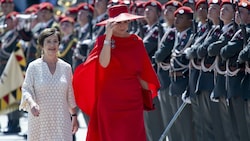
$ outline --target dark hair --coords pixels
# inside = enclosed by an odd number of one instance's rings
[[[60,44],[61,40],[61,35],[59,31],[55,28],[47,28],[43,30],[40,34],[38,38],[38,45],[41,47],[43,47],[44,43],[44,40],[48,37],[54,34],[57,35],[59,42]]]

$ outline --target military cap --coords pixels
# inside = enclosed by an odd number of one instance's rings
[[[200,4],[207,4],[207,1],[205,0],[199,0],[196,2],[195,9],[197,10]]]
[[[18,15],[19,13],[15,11],[13,11],[8,14],[7,15],[5,18],[5,20],[10,19],[12,19]]]
[[[238,4],[239,7],[242,7],[247,9],[250,10],[250,2],[249,2],[245,0],[246,1],[240,1]]]
[[[167,6],[173,6],[177,8],[181,7],[182,6],[183,6],[181,2],[176,0],[171,0],[167,2],[163,5],[164,10]]]
[[[64,17],[60,20],[60,24],[64,22],[68,22],[72,24],[76,23],[75,22],[73,18],[69,17]]]
[[[216,4],[220,5],[220,2],[222,1],[218,0],[210,0],[208,4],[210,5],[211,4]]]
[[[224,4],[232,4],[231,0],[222,0],[221,4],[220,5],[221,8]]]
[[[39,4],[34,4],[32,5],[26,9],[25,9],[24,13],[28,14],[37,13],[37,12],[39,9]]]
[[[66,12],[66,14],[77,14],[78,12],[78,7],[69,7]]]
[[[122,2],[119,0],[109,0],[108,2],[108,6],[109,4],[110,6],[120,4]]]
[[[119,2],[121,3],[120,4],[128,5],[132,4],[130,2],[130,0],[123,0]]]
[[[182,5],[185,5],[187,3],[193,4],[195,2],[192,0],[183,0],[182,3]]]
[[[138,10],[136,9],[143,8],[144,8],[145,2],[146,1],[135,1],[135,3],[131,4],[129,8],[129,11],[134,12]]]
[[[176,16],[178,14],[182,15],[185,14],[193,14],[193,10],[189,7],[185,6],[183,6],[179,8],[174,12],[174,16]]]
[[[50,2],[43,2],[39,4],[39,10],[43,10],[46,9],[52,11],[53,11],[54,7]]]
[[[13,0],[0,0],[0,3],[13,3]]]
[[[78,6],[78,11],[83,10],[90,11],[92,14],[94,11],[93,5],[92,7],[90,4],[84,3],[80,3]]]
[[[160,12],[162,10],[162,6],[161,3],[155,0],[151,0],[147,2],[144,4],[145,9],[148,5],[149,6],[157,7],[157,8]]]

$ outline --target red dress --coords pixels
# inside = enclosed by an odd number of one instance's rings
[[[149,83],[149,87],[156,94],[159,87],[159,82],[153,69],[145,48],[141,39],[133,34],[128,37],[124,38],[112,36],[112,40],[114,41],[114,48],[111,49],[111,61],[107,68],[101,67],[99,63],[99,55],[103,45],[104,36],[99,37],[96,42],[95,46],[86,62],[78,67],[75,71],[73,80],[73,84],[76,101],[80,109],[89,115],[90,115],[90,122],[88,128],[87,141],[146,141],[146,137],[144,125],[143,110],[143,105],[141,87],[138,76]]]

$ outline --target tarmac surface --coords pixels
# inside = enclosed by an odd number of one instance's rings
[[[1,125],[0,141],[27,141],[23,135],[24,135],[27,130],[28,125],[27,116],[25,113],[24,116],[20,118],[20,120],[21,132],[18,134],[10,134],[6,135],[1,132],[7,127],[7,124],[8,120],[7,115],[0,115],[0,127]],[[85,141],[86,138],[87,128],[86,124],[81,113],[78,114],[78,119],[80,126],[76,134],[76,141]]]
[[[12,134],[6,135],[1,132],[7,127],[7,124],[8,120],[7,115],[0,115],[0,127],[1,125],[0,132],[0,141],[27,141],[23,135],[24,135],[27,130],[28,125],[27,114],[24,114],[24,116],[20,118],[20,120],[21,132],[18,134]],[[87,128],[85,121],[84,121],[82,113],[79,113],[78,115],[78,119],[80,127],[77,132],[76,135],[76,141],[84,141],[86,140]],[[168,139],[166,140],[168,141]]]

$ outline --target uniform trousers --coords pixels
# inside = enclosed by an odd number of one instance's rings
[[[193,112],[193,117],[195,126],[196,140],[199,141],[205,141],[203,140],[210,141],[214,141],[214,137],[213,130],[211,114],[211,106],[210,93],[207,91],[202,91],[192,100],[192,104],[191,104]]]
[[[222,124],[222,129],[224,133],[226,140],[227,141],[239,141],[239,136],[238,132],[234,132],[234,130],[232,118],[229,111],[229,104],[225,97],[223,96],[219,97],[218,107],[219,109],[219,114],[218,119],[219,117]]]
[[[155,110],[151,111],[145,111],[144,114],[144,119],[146,131],[147,139],[149,141],[158,141],[160,139],[161,135],[164,131],[164,129],[162,117],[160,103],[158,97],[158,96],[153,99],[153,103],[155,104]]]
[[[241,141],[248,141],[250,140],[248,136],[247,123],[245,117],[244,104],[244,100],[240,97],[232,97],[231,99],[230,97],[229,104],[230,112],[232,119],[232,123],[236,125],[233,126],[234,130],[234,132],[238,132],[240,140]]]
[[[170,102],[170,98],[171,96],[169,94],[169,87],[165,88],[160,89],[159,101],[160,101],[162,116],[164,126],[165,130],[168,125],[170,121],[173,117],[175,113],[173,113],[171,107]],[[168,139],[168,141],[176,141],[180,140],[180,137],[178,131],[177,131],[175,126],[173,125],[170,129],[167,135]]]
[[[192,116],[192,108],[190,104],[187,104],[182,111],[179,116],[176,120],[174,124],[174,126],[178,132],[179,134],[180,139],[177,141],[195,141],[194,136],[194,130]],[[171,96],[170,98],[170,102],[173,114],[174,113],[176,113],[179,108],[182,104],[183,102],[181,98],[181,96]]]
[[[214,140],[217,141],[227,141],[223,128],[223,125],[220,117],[219,102],[211,102],[211,115],[213,130]]]
[[[244,103],[244,105],[245,117],[247,124],[247,125],[248,131],[247,129],[248,133],[248,137],[250,137],[250,100],[246,100]]]

